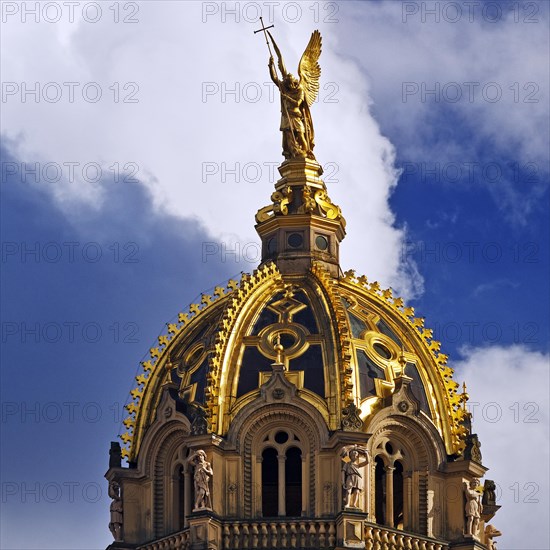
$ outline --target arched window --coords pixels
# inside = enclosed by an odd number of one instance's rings
[[[278,498],[279,489],[278,486],[278,454],[276,449],[269,447],[264,450],[262,454],[262,513],[263,517],[277,517],[279,505]]]
[[[302,511],[302,463],[301,450],[296,447],[291,447],[286,451],[285,470],[285,500],[286,516],[300,516]]]
[[[382,457],[378,456],[375,459],[375,521],[379,524],[386,524],[386,470]]]
[[[261,484],[262,490],[261,501],[262,505],[261,509],[263,517],[292,517],[301,516],[304,510],[303,497],[303,470],[302,451],[300,439],[289,430],[277,428],[268,433],[263,440],[263,448],[261,456]]]
[[[374,466],[375,488],[375,519],[376,523],[399,529],[404,529],[406,516],[404,493],[404,466],[403,462],[406,458],[406,454],[403,448],[396,442],[385,439],[377,445]]]

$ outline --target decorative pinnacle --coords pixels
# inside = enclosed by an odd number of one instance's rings
[[[462,395],[461,393],[461,399],[463,407],[464,412],[466,412],[466,403],[469,399],[469,395],[466,391],[466,384],[464,380],[462,387],[463,389]]]
[[[281,340],[280,333],[278,333],[275,340],[274,350],[275,350],[277,354],[276,359],[276,364],[283,364],[283,359],[284,347],[281,343]]]
[[[165,366],[164,364],[166,375],[162,385],[166,385],[171,383],[171,373],[174,367],[174,365],[171,360],[171,354],[169,353],[166,361]]]

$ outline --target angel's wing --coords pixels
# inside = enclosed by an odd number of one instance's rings
[[[317,97],[319,89],[319,82],[321,70],[318,60],[321,53],[321,36],[319,31],[315,30],[312,35],[304,53],[300,61],[298,69],[298,74],[300,78],[300,82],[306,94],[306,99],[308,106],[311,106]]]
[[[279,49],[273,37],[269,31],[267,31],[272,42],[274,48],[277,55],[278,61],[278,65],[284,79],[285,75],[286,77],[287,72],[285,67],[283,58]]]

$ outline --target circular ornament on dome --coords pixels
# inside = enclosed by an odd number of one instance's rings
[[[386,346],[376,341],[373,345],[373,349],[382,357],[387,360],[391,359],[392,355],[390,351]]]
[[[277,241],[275,237],[273,237],[269,239],[267,243],[267,252],[270,254],[274,254],[277,250]]]
[[[204,344],[200,343],[192,345],[188,352],[184,356],[184,364],[188,367],[195,365],[199,360],[205,349]]]
[[[315,240],[316,247],[320,250],[325,252],[328,248],[328,240],[325,236],[319,235],[318,235]]]
[[[365,343],[365,350],[370,358],[377,364],[383,368],[391,365],[394,371],[397,372],[398,360],[402,352],[396,342],[384,334],[376,331],[369,330],[362,334],[362,339]]]
[[[398,410],[404,413],[405,412],[408,410],[409,406],[407,402],[403,401],[400,401],[398,405]]]
[[[259,347],[261,353],[268,358],[276,359],[276,353],[274,346],[279,337],[284,348],[283,352],[283,356],[288,359],[297,357],[307,350],[309,346],[306,338],[309,333],[302,325],[295,323],[288,324],[276,323],[263,328],[259,334],[260,338]]]
[[[287,242],[289,246],[290,247],[296,249],[301,248],[303,244],[303,236],[299,233],[291,233],[287,238]]]

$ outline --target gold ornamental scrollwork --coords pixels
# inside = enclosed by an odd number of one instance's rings
[[[341,219],[343,224],[346,224],[342,214],[341,208],[333,203],[328,196],[327,192],[323,189],[320,189],[315,192],[314,199],[319,206],[321,210],[328,219]]]
[[[261,223],[268,220],[274,215],[279,213],[283,215],[288,215],[288,205],[292,199],[292,188],[288,186],[279,191],[273,192],[271,196],[272,204],[262,208],[257,212],[255,217],[256,223]]]

